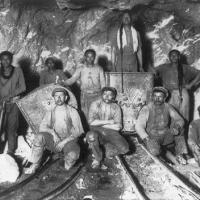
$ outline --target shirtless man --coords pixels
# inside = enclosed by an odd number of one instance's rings
[[[87,119],[90,105],[90,104],[101,96],[101,90],[105,85],[105,77],[103,69],[99,66],[95,64],[94,63],[96,55],[96,53],[93,49],[89,49],[87,50],[86,50],[84,55],[85,59],[85,63],[84,65],[77,68],[77,69],[71,78],[64,81],[64,85],[71,85],[77,81],[80,80],[81,94],[81,108],[83,111]]]

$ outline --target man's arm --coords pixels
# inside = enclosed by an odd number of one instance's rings
[[[188,138],[188,144],[189,148],[193,151],[198,147],[199,148],[197,143],[198,139],[198,135],[197,128],[196,128],[194,123],[191,123],[189,127]]]
[[[100,73],[99,71],[100,75],[100,78],[101,88],[105,87],[106,83],[105,78],[105,74],[102,68],[100,66]]]
[[[185,77],[190,76],[187,78],[191,79],[190,82],[185,85],[186,89],[188,89],[188,90],[192,88],[194,86],[198,85],[200,82],[200,71],[194,68],[195,67],[183,66],[185,70],[184,71],[184,76],[187,76]]]
[[[149,116],[149,110],[147,106],[144,106],[139,113],[139,115],[136,121],[135,128],[135,129],[137,133],[140,137],[143,140],[148,137],[148,133],[146,131],[146,127]]]
[[[90,126],[101,126],[112,123],[112,120],[101,120],[99,119],[98,110],[99,108],[97,107],[102,105],[97,105],[97,102],[94,102],[90,105],[88,117],[88,122]]]
[[[102,126],[105,128],[112,129],[118,131],[122,129],[122,116],[120,107],[116,104],[115,110],[114,113],[113,120],[109,120],[112,122],[110,124],[104,125]]]
[[[55,132],[53,128],[51,126],[51,111],[50,111],[46,113],[41,123],[39,128],[39,132],[47,132],[53,136],[54,137],[58,137],[58,136]]]
[[[74,84],[80,77],[81,71],[81,69],[79,68],[77,69],[76,70],[74,74],[73,74],[71,78],[68,79],[63,82],[65,86],[66,85],[68,85],[66,86]]]
[[[184,120],[174,108],[170,105],[169,106],[169,112],[172,122],[172,128],[176,130],[175,131],[177,132],[178,135],[180,133],[184,126]]]
[[[26,87],[23,73],[20,67],[16,70],[18,70],[18,80],[15,91],[14,96],[14,97],[20,94],[26,90]]]
[[[137,56],[139,63],[139,71],[142,72],[144,71],[143,66],[142,51],[142,45],[140,35],[137,31],[138,39],[138,45]]]

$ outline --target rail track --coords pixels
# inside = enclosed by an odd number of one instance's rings
[[[62,161],[59,159],[46,164],[37,173],[26,178],[20,182],[4,190],[0,191],[0,199],[5,200],[49,200],[54,199],[59,200],[64,199],[81,200],[87,196],[91,199],[96,200],[104,200],[108,199],[119,200],[176,200],[200,200],[200,192],[198,187],[193,187],[193,185],[184,181],[175,174],[172,169],[167,166],[158,159],[154,157],[146,150],[144,146],[138,143],[137,139],[130,137],[130,139],[136,147],[135,153],[121,157],[117,157],[111,160],[105,160],[105,163],[109,168],[105,170],[90,170],[90,161],[85,162],[84,164],[80,162],[73,168],[67,172],[63,168]]]

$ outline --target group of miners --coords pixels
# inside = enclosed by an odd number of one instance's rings
[[[26,173],[33,173],[40,166],[43,153],[45,149],[55,152],[64,152],[65,168],[68,170],[75,164],[79,157],[81,149],[78,140],[81,135],[85,132],[86,141],[92,152],[93,159],[91,165],[92,168],[96,168],[103,167],[102,162],[105,156],[109,158],[119,154],[126,154],[129,150],[129,145],[125,138],[120,134],[123,126],[121,109],[116,100],[117,94],[117,90],[112,87],[106,86],[104,70],[95,63],[96,53],[94,49],[87,49],[84,54],[84,60],[81,66],[77,67],[75,73],[68,79],[63,71],[55,68],[55,59],[52,57],[47,58],[45,63],[46,69],[40,73],[40,85],[56,83],[57,87],[52,92],[52,96],[55,101],[55,107],[45,115],[40,125],[39,133],[35,135],[32,150],[32,154],[30,159],[31,165],[26,171]],[[152,93],[152,100],[140,110],[135,126],[136,132],[150,153],[156,156],[164,155],[169,161],[175,164],[186,164],[188,157],[188,145],[197,163],[200,163],[200,121],[196,120],[189,125],[190,98],[188,92],[192,88],[197,86],[200,82],[200,71],[192,67],[185,65],[180,62],[180,52],[176,50],[169,51],[169,63],[160,66],[152,69],[155,76],[155,81],[160,80],[159,85],[153,88]],[[8,143],[8,154],[13,155],[15,151],[16,147],[19,110],[15,103],[26,89],[23,72],[19,67],[12,67],[13,54],[9,51],[5,51],[0,54],[0,92],[1,110],[5,113],[5,118],[0,120],[2,122],[0,128],[5,130]],[[124,67],[122,71],[138,71],[137,67],[133,70],[131,70],[132,62],[137,63],[133,66],[142,66],[140,43],[139,35],[135,29],[129,26],[130,22],[129,15],[125,15],[123,21],[123,26],[119,28],[118,39],[118,43],[124,50],[121,55],[121,68]],[[89,128],[84,130],[78,111],[67,104],[69,97],[68,89],[64,89],[78,81],[79,83],[81,92],[80,99],[81,109],[86,117]],[[133,51],[139,55],[133,58]],[[101,149],[104,145],[105,152]]]

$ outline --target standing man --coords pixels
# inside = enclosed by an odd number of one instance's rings
[[[114,156],[118,154],[123,154],[127,153],[129,149],[128,144],[125,139],[121,136],[119,132],[122,128],[122,121],[121,110],[118,104],[115,103],[117,92],[115,88],[109,87],[104,87],[102,90],[102,99],[97,100],[92,103],[89,110],[89,119],[90,130],[87,134],[86,137],[89,147],[92,151],[94,159],[92,163],[92,168],[98,168],[100,165],[103,158],[103,154],[100,145],[104,145],[106,150],[106,157],[110,157]]]
[[[129,13],[125,13],[122,19],[122,23],[117,33],[117,44],[118,50],[116,54],[116,71],[119,72],[123,71],[124,72],[136,72],[143,71],[142,52],[142,48],[141,50],[142,45],[139,33],[136,30],[132,25],[131,22],[131,17]]]
[[[144,142],[149,152],[155,156],[161,155],[163,149],[166,156],[172,163],[176,164],[180,163],[185,164],[186,162],[182,154],[187,154],[187,149],[184,137],[182,134],[183,132],[184,120],[175,110],[171,105],[165,102],[168,95],[168,91],[162,87],[154,87],[153,90],[153,102],[151,102],[147,105],[142,108],[139,114],[138,118],[136,122],[135,128],[138,134]],[[171,146],[175,144],[175,148],[176,158],[170,151]]]
[[[188,90],[189,90],[200,82],[200,71],[194,68],[180,63],[180,52],[177,50],[173,50],[169,52],[169,57],[170,63],[164,64],[160,66],[155,69],[159,78],[161,79],[163,87],[164,87],[170,91],[171,96],[169,100],[169,103],[173,105],[179,112],[186,121],[189,121],[189,107],[190,109],[189,101],[189,97]]]
[[[87,49],[84,54],[85,60],[85,64],[77,69],[71,78],[64,81],[64,85],[71,85],[77,81],[80,80],[81,94],[81,108],[85,115],[87,119],[88,117],[88,113],[90,105],[90,104],[101,96],[101,90],[105,85],[105,77],[103,69],[99,66],[95,64],[94,63],[96,55],[96,54],[95,50],[91,49]]]
[[[200,119],[196,119],[198,120],[195,120],[190,123],[188,137],[188,145],[193,154],[194,157],[196,162],[200,165]],[[200,105],[198,108],[199,115],[200,117]]]
[[[6,137],[8,141],[8,152],[6,153],[13,154],[14,154],[16,148],[17,138],[18,119],[19,111],[17,106],[15,102],[19,99],[21,93],[25,91],[26,89],[23,73],[20,67],[12,67],[13,55],[11,52],[7,51],[3,51],[0,55],[1,68],[0,69],[0,100],[1,106],[4,102],[5,108],[4,106],[5,112],[5,119],[3,125],[5,129],[6,135]]]
[[[77,111],[73,108],[66,104],[69,97],[68,91],[61,87],[53,89],[52,95],[54,98],[56,106],[50,111],[46,113],[40,125],[39,133],[35,136],[32,149],[32,153],[30,161],[33,164],[26,171],[27,175],[28,174],[34,173],[39,166],[40,166],[40,162],[45,148],[54,152],[59,152],[63,151],[64,153],[65,169],[68,170],[73,166],[78,159],[80,152],[80,148],[78,144],[78,140],[79,136],[83,133],[82,125]]]
[[[47,69],[43,70],[40,75],[40,86],[46,84],[55,83],[59,81],[66,80],[67,78],[62,70],[58,69],[56,69],[56,58],[52,57],[50,57],[46,59],[45,64],[45,65]]]

